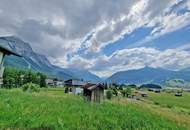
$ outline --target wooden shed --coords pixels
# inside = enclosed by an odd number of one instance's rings
[[[83,86],[83,94],[86,98],[89,102],[90,101],[99,103],[103,100],[104,96],[103,98],[104,94],[104,85],[100,84],[93,84],[89,83]]]

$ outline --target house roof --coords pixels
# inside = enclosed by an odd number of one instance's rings
[[[98,87],[103,88],[105,87],[101,84],[96,84],[88,83],[82,87],[85,89],[92,90],[93,90]]]
[[[11,50],[0,45],[0,51],[1,51],[8,55],[12,54],[13,55],[21,57],[22,56],[12,51]]]
[[[86,84],[86,82],[78,80],[70,79],[63,82],[66,84],[76,86],[82,86]]]

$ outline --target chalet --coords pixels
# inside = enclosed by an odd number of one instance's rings
[[[87,83],[87,84],[83,86],[83,94],[86,98],[86,100],[99,103],[103,100],[104,92],[104,86],[101,84],[95,84]]]
[[[76,87],[80,87],[86,84],[84,83],[86,82],[74,79],[70,79],[65,81],[64,82],[65,86],[70,86],[71,87],[75,86]]]
[[[2,46],[0,46],[0,87],[3,83],[3,79],[4,67],[4,59],[5,55],[13,55],[21,57],[20,55],[10,50],[9,49]]]
[[[70,91],[71,92],[75,94],[79,94],[82,93],[83,89],[81,87],[85,85],[87,83],[85,82],[80,80],[74,79],[68,79],[70,80],[66,80],[64,83],[64,84],[67,88],[68,86]]]
[[[54,86],[54,82],[53,79],[48,78],[48,79],[45,80],[46,84],[49,86]]]
[[[47,78],[46,80],[46,84],[49,86],[58,87],[63,87],[64,86],[64,82],[63,81],[56,78],[52,78],[51,80],[51,78]]]

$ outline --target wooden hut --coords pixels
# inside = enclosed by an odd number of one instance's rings
[[[15,53],[15,52],[12,51],[7,48],[4,47],[0,45],[0,87],[3,83],[3,79],[4,67],[4,59],[5,55],[13,55],[21,57],[20,55]]]
[[[96,102],[99,103],[103,100],[104,90],[104,86],[101,84],[93,84],[89,83],[83,86],[83,94],[86,98],[88,101]]]

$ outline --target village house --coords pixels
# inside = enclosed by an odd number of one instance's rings
[[[148,97],[148,94],[146,92],[140,91],[139,90],[139,95],[140,93],[141,97]]]
[[[104,86],[101,84],[95,84],[87,83],[87,84],[83,86],[83,94],[88,102],[89,101],[100,103],[103,99],[104,97]]]
[[[57,87],[63,87],[64,85],[64,81],[62,80],[60,80],[56,78],[48,78],[46,79],[46,83],[48,86]]]
[[[54,86],[54,82],[53,79],[49,78],[48,78],[45,80],[46,84],[46,85],[50,86]]]
[[[80,87],[86,84],[85,82],[80,80],[74,79],[70,79],[65,81],[64,80],[64,84],[67,86],[70,86],[73,87],[71,86]]]
[[[3,83],[3,79],[4,67],[4,61],[5,55],[13,55],[21,57],[20,55],[2,46],[0,46],[0,87]]]
[[[82,93],[83,89],[82,88],[80,88],[86,84],[86,82],[80,80],[74,79],[71,79],[64,81],[64,86],[71,88],[69,89],[70,91],[71,92],[75,94],[79,94]]]

